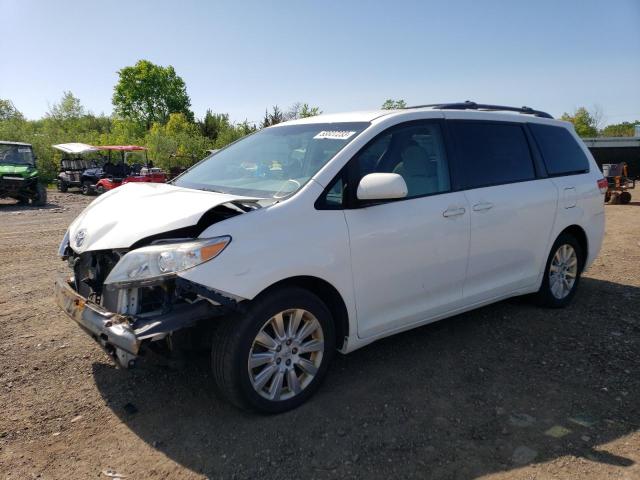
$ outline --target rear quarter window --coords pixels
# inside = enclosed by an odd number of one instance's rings
[[[535,171],[526,135],[521,124],[499,123],[472,121],[463,121],[453,120],[450,124],[457,154],[457,177],[460,188],[467,189],[531,180],[535,179]]]
[[[584,152],[574,137],[566,128],[556,126],[537,124],[531,123],[529,127],[541,152],[547,172],[550,176],[553,176],[589,172],[589,162]]]

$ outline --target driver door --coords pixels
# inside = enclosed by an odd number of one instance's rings
[[[346,194],[351,196],[351,208],[344,210],[350,238],[352,272],[355,293],[359,337],[366,338],[408,328],[427,321],[459,307],[462,301],[462,290],[467,265],[470,234],[470,220],[468,203],[463,193],[451,191],[448,160],[440,120],[406,122],[383,132],[349,162],[349,177],[357,181],[347,182],[356,187],[363,176],[373,172],[393,172],[402,175],[408,188],[408,197],[398,200],[365,203],[355,200],[355,188]]]

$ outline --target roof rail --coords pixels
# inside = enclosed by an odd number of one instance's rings
[[[448,103],[434,104],[411,106],[405,107],[405,109],[424,108],[429,107],[437,109],[450,110],[471,110],[494,111],[504,111],[515,112],[532,115],[539,117],[552,119],[554,117],[548,113],[530,108],[526,106],[520,107],[515,107],[498,105],[484,104],[480,104],[470,101],[464,101],[466,102]]]

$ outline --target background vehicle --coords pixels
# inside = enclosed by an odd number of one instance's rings
[[[167,177],[161,169],[153,168],[147,157],[147,150],[145,147],[133,145],[125,145],[121,146],[115,145],[113,146],[103,146],[97,147],[99,150],[107,152],[107,158],[104,168],[104,177],[97,182],[95,186],[96,193],[100,194],[118,187],[124,183],[135,182],[147,182],[164,183]]]
[[[602,171],[608,183],[608,189],[605,195],[605,201],[613,203],[628,204],[632,198],[630,190],[634,189],[635,187],[636,180],[629,178],[627,164],[623,162],[616,164],[602,164]]]
[[[74,266],[73,280],[56,283],[57,304],[96,338],[124,366],[134,363],[141,348],[165,341],[181,329],[212,328],[211,348],[213,377],[220,391],[236,405],[277,413],[301,405],[319,386],[336,349],[346,354],[381,338],[518,295],[533,294],[538,304],[557,309],[571,303],[583,272],[595,260],[603,240],[605,180],[572,126],[535,109],[464,103],[415,106],[398,110],[326,115],[283,123],[255,133],[210,156],[166,185],[129,185],[87,208],[71,225],[60,247],[60,254]]]
[[[57,186],[59,191],[65,192],[70,188],[79,188],[84,195],[88,195],[92,193],[95,185],[104,175],[101,158],[97,155],[98,149],[90,145],[81,143],[69,143],[54,145],[52,147],[64,153],[61,162],[60,172],[57,179]]]
[[[45,185],[39,182],[38,171],[36,167],[34,154],[31,145],[25,143],[0,141],[0,198],[13,198],[24,204],[30,201],[35,206],[42,206],[46,204],[47,194]]]

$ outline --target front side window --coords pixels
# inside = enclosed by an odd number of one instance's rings
[[[174,184],[178,186],[234,194],[277,199],[286,197],[296,192],[332,158],[370,124],[365,122],[349,123],[322,123],[278,126],[262,130],[241,140],[218,152],[214,153],[175,180]]]
[[[536,177],[533,163],[526,135],[521,125],[515,124],[451,120],[449,123],[456,149],[458,163],[457,176],[461,189],[470,189],[493,185],[532,180]]]
[[[589,172],[589,162],[583,150],[578,144],[573,136],[566,128],[554,126],[531,123],[529,126],[541,151],[548,174],[552,176],[575,173]]]
[[[402,176],[408,188],[407,198],[419,197],[449,191],[450,187],[448,163],[441,130],[439,124],[434,122],[419,122],[395,127],[383,133],[367,145],[352,161],[356,162],[355,168],[357,181],[353,184],[357,185],[364,175],[376,172],[395,173]]]

